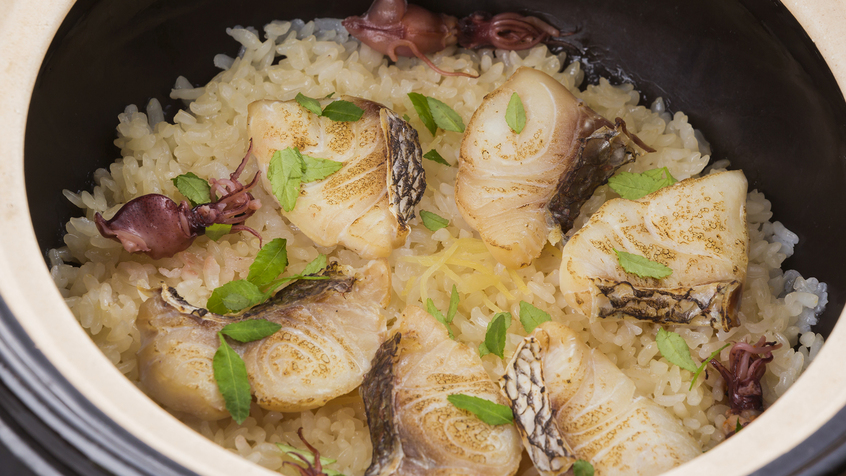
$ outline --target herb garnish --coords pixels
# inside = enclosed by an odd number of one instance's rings
[[[648,259],[642,256],[614,249],[621,266],[626,273],[634,274],[640,277],[662,279],[672,274],[672,269],[663,264]]]
[[[434,213],[423,210],[420,210],[419,213],[422,221],[425,227],[431,231],[436,231],[449,225],[449,220],[446,219]]]
[[[222,237],[230,233],[233,225],[229,224],[215,223],[205,228],[205,235],[211,239],[211,240],[216,241]]]
[[[591,463],[583,459],[579,459],[573,464],[574,476],[594,476],[595,470]]]
[[[506,342],[507,329],[511,326],[512,315],[508,312],[501,312],[496,314],[488,324],[484,342],[480,343],[479,348],[480,358],[490,353],[504,359],[504,350]]]
[[[697,371],[694,373],[689,389],[690,391],[698,377],[701,373],[706,367],[709,362],[718,356],[721,351],[730,345],[730,343],[726,343],[726,344],[715,351],[704,361],[702,363],[696,370]]]
[[[299,458],[309,464],[314,465],[315,463],[315,455],[310,451],[305,449],[301,449],[288,445],[280,443],[276,443],[276,446],[287,455]],[[343,474],[336,470],[323,467],[321,469],[323,474],[327,476],[344,476]],[[319,458],[321,466],[337,463],[337,460],[321,456]]]
[[[640,173],[621,172],[608,180],[609,186],[624,199],[636,200],[665,187],[672,185],[678,181],[671,174],[667,167],[653,169]]]
[[[210,194],[210,187],[209,183],[192,172],[180,175],[172,179],[172,181],[182,195],[186,196],[192,207],[202,204],[209,203],[211,199]]]
[[[245,364],[241,358],[226,342],[222,333],[218,333],[220,344],[213,358],[213,373],[220,392],[224,399],[226,409],[239,425],[249,416],[249,412],[251,399],[250,386]]]
[[[267,176],[270,181],[273,193],[284,210],[288,212],[292,211],[296,204],[299,194],[301,184],[321,180],[343,168],[343,163],[326,159],[315,158],[301,154],[298,148],[290,148],[275,151],[269,163]]]
[[[407,93],[410,99],[421,120],[433,136],[434,136],[438,128],[449,131],[464,133],[465,128],[463,121],[459,115],[451,108],[440,100],[417,93]]]
[[[364,110],[349,101],[341,100],[330,102],[326,107],[322,109],[318,100],[304,95],[302,93],[298,93],[295,99],[302,107],[319,116],[323,116],[337,122],[354,122],[359,120],[363,114]],[[324,97],[328,100],[334,93],[334,92]]]
[[[506,405],[498,404],[482,398],[461,394],[452,394],[447,396],[447,400],[459,409],[467,410],[474,414],[482,421],[490,425],[498,425],[509,424],[513,422],[513,413],[510,407]]]
[[[550,314],[524,301],[520,301],[519,315],[520,321],[527,333],[531,333],[538,325],[551,320]]]
[[[451,164],[444,159],[435,149],[430,150],[430,151],[423,155],[424,158],[431,160],[437,163],[451,167]]]
[[[508,104],[505,115],[506,122],[513,132],[520,134],[524,128],[526,123],[526,116],[524,107],[521,99],[515,91],[511,97]]]
[[[736,434],[742,430],[743,428],[743,426],[741,425],[739,416],[738,416],[736,421],[735,434]]]
[[[449,337],[454,340],[455,337],[450,325],[456,315],[459,301],[459,298],[456,286],[453,285],[451,293],[449,308],[446,316],[443,315],[437,308],[431,298],[427,298],[427,311],[440,322],[445,326],[448,331]]]
[[[671,363],[683,369],[693,372],[697,372],[697,367],[691,357],[689,347],[686,342],[679,334],[660,328],[657,333],[656,340],[660,353]]]

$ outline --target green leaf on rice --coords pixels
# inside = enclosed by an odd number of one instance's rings
[[[172,179],[172,181],[182,195],[186,197],[190,203],[192,207],[211,202],[210,193],[210,186],[208,182],[189,171],[188,173],[180,175]]]
[[[444,159],[435,149],[430,150],[430,151],[423,155],[424,158],[431,160],[437,163],[451,167],[451,164]]]
[[[250,386],[245,364],[239,355],[226,343],[223,334],[219,333],[220,345],[213,358],[213,374],[219,390],[224,399],[225,405],[233,419],[240,425],[249,415],[251,399]]]
[[[433,119],[436,125],[443,130],[464,133],[465,127],[462,119],[454,110],[444,103],[432,97],[427,97],[427,102]]]
[[[447,313],[446,320],[449,324],[452,322],[457,312],[459,301],[459,297],[456,285],[453,285],[452,287],[449,308]]]
[[[591,463],[582,459],[580,459],[573,463],[573,468],[574,476],[594,476],[595,470]]]
[[[310,262],[306,267],[299,275],[306,276],[316,274],[325,269],[328,263],[327,260],[327,256],[323,254],[319,254],[317,258]]]
[[[319,116],[323,115],[322,114],[322,109],[320,104],[318,100],[304,95],[302,93],[298,93],[295,99],[301,106],[313,113]]]
[[[405,122],[410,122],[411,119],[410,118],[408,115],[409,114],[403,114],[403,116],[402,117]]]
[[[288,258],[286,246],[288,240],[281,238],[276,238],[263,246],[250,266],[247,280],[260,288],[264,288],[285,271],[288,264]]]
[[[232,229],[232,224],[227,224],[215,223],[205,228],[204,234],[212,240],[215,241],[230,233]]]
[[[484,342],[485,350],[492,354],[496,355],[504,360],[504,350],[506,342],[507,331],[511,324],[512,317],[509,312],[500,312],[495,315],[488,324]],[[480,345],[480,357],[481,355],[481,349]]]
[[[354,122],[359,120],[365,111],[351,102],[343,100],[339,100],[330,103],[322,111],[323,116],[337,122]]]
[[[290,147],[280,151],[278,150],[272,155],[268,169],[267,177],[271,184],[271,188],[274,195],[284,210],[290,212],[295,206],[299,194],[301,182],[305,171],[305,163],[298,149]]]
[[[656,337],[656,342],[661,355],[671,363],[681,368],[696,373],[697,367],[691,357],[689,347],[685,340],[677,333],[660,328]]]
[[[509,406],[500,404],[478,397],[461,394],[452,394],[447,396],[447,400],[459,409],[468,410],[476,416],[482,421],[490,425],[498,425],[509,424],[513,422],[513,414],[512,410]]]
[[[691,391],[694,385],[694,384],[701,373],[706,367],[708,363],[719,355],[721,351],[730,345],[730,343],[727,343],[712,353],[706,360],[702,362],[693,375],[689,388]]]
[[[276,443],[276,446],[287,455],[292,456],[297,454],[314,466],[315,462],[314,454],[310,451],[305,449],[301,449],[288,445],[280,443]],[[327,476],[345,476],[338,471],[326,468],[324,467],[327,465],[333,464],[338,461],[334,459],[320,456],[320,462],[323,472]],[[293,457],[294,461],[298,464],[302,464],[301,460],[295,456]]]
[[[262,319],[252,319],[229,324],[223,327],[220,332],[225,335],[239,342],[246,343],[255,341],[271,336],[283,327],[279,324]]]
[[[434,213],[423,210],[420,210],[419,213],[424,226],[431,231],[436,231],[449,225],[450,221]]]
[[[656,262],[642,256],[614,249],[621,266],[626,273],[634,274],[640,277],[660,279],[664,278],[672,274],[672,269],[661,263]]]
[[[524,128],[526,123],[526,116],[523,104],[518,94],[514,92],[510,99],[507,107],[505,116],[506,122],[513,132],[520,134]]]
[[[621,172],[609,178],[608,183],[610,187],[624,199],[633,200],[639,199],[662,188],[670,186],[677,182],[667,167],[652,169],[641,173]]]
[[[546,312],[522,300],[519,305],[519,315],[520,321],[527,333],[531,333],[538,325],[551,320],[551,316]]]
[[[421,94],[412,92],[407,94],[414,108],[424,125],[434,137],[437,131],[437,126],[431,112],[426,96]]]
[[[325,159],[316,158],[306,155],[301,154],[305,167],[304,173],[302,179],[301,178],[302,183],[307,183],[322,180],[340,170],[345,165],[341,162]]]
[[[487,347],[485,343],[486,342],[481,342],[478,348],[480,357],[483,357],[491,353],[489,349]]]
[[[225,284],[215,289],[212,293],[207,302],[206,307],[211,312],[222,315],[237,312],[263,302],[264,298],[264,293],[254,284],[245,280],[236,280]]]
[[[450,338],[454,340],[455,338],[449,322],[446,318],[437,308],[431,298],[427,298],[427,309],[428,313],[434,317],[445,326],[448,332]]]

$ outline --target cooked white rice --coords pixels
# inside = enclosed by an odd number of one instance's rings
[[[190,170],[201,177],[226,177],[237,166],[247,148],[246,123],[247,104],[260,99],[292,100],[298,92],[313,97],[347,94],[374,100],[408,116],[419,132],[423,151],[434,149],[455,166],[462,134],[442,132],[433,138],[419,120],[406,94],[413,91],[441,99],[468,121],[483,98],[520,66],[534,67],[553,76],[596,111],[608,118],[622,117],[631,131],[657,150],[625,168],[633,172],[666,166],[678,180],[701,173],[709,160],[710,149],[680,111],[670,116],[660,98],[649,107],[638,105],[639,95],[631,85],[612,86],[606,80],[579,92],[583,76],[578,62],[563,67],[565,57],[553,55],[543,45],[524,52],[446,50],[433,58],[443,70],[470,68],[482,74],[478,79],[441,76],[412,58],[390,66],[382,55],[350,38],[337,20],[294,21],[266,24],[263,41],[254,29],[234,28],[226,31],[244,47],[236,58],[218,54],[213,61],[223,71],[204,87],[194,89],[187,78],[179,77],[170,97],[182,99],[186,106],[167,124],[158,101],[153,98],[143,112],[131,104],[119,117],[117,145],[123,156],[108,168],[96,170],[94,190],[64,195],[85,213],[67,223],[66,247],[50,251],[51,272],[69,307],[105,354],[130,380],[138,381],[136,358],[140,334],[134,323],[140,305],[163,280],[193,304],[204,305],[213,289],[231,280],[245,278],[260,241],[249,234],[228,235],[216,243],[202,236],[186,251],[161,261],[124,252],[119,244],[100,236],[92,220],[96,211],[110,218],[124,202],[144,194],[159,193],[181,199],[171,179]],[[494,260],[458,212],[453,197],[456,169],[425,160],[428,187],[418,210],[429,210],[450,220],[450,226],[433,233],[414,220],[408,242],[391,256],[394,293],[388,312],[392,319],[408,304],[421,304],[429,297],[444,310],[454,283],[462,298],[455,324],[457,338],[475,347],[483,340],[487,324],[496,312],[509,311],[516,316],[521,299],[534,304],[581,334],[588,344],[605,352],[636,384],[639,391],[672,410],[706,449],[721,441],[726,409],[723,384],[716,371],[687,391],[692,375],[660,357],[654,338],[657,325],[609,320],[594,322],[568,308],[558,288],[560,249],[548,245],[539,259],[525,269],[510,272]],[[799,239],[771,216],[770,203],[757,190],[748,194],[749,264],[740,313],[741,327],[722,333],[709,328],[674,328],[688,343],[695,359],[702,360],[729,340],[757,341],[759,336],[782,343],[762,382],[768,404],[784,393],[818,352],[824,338],[810,330],[826,302],[826,284],[779,268]],[[295,431],[302,425],[306,438],[326,456],[339,460],[332,467],[348,475],[362,475],[370,460],[371,446],[360,398],[354,393],[317,410],[285,415],[252,407],[251,417],[239,426],[229,419],[205,423],[180,414],[176,416],[223,447],[265,467],[284,472],[281,455],[273,443],[280,442],[301,446]],[[287,238],[291,272],[297,272],[321,252],[355,267],[364,263],[356,254],[340,247],[319,248],[281,217],[273,197],[259,189],[255,194],[265,206],[246,222],[266,239]],[[593,211],[615,194],[603,185],[584,207],[575,227],[581,227]],[[505,355],[510,354],[525,334],[516,319],[509,330]],[[491,354],[482,359],[492,378],[502,374],[503,362]],[[255,174],[255,164],[249,163],[244,176]],[[727,361],[729,348],[719,358]]]

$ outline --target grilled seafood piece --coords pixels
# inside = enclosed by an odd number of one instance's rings
[[[385,341],[375,356],[372,370],[367,374],[360,389],[365,405],[373,446],[373,461],[365,474],[369,476],[382,475],[514,475],[518,468],[521,452],[519,436],[512,425],[489,426],[469,412],[453,406],[446,398],[451,394],[467,394],[499,403],[505,403],[485,370],[476,352],[466,345],[450,339],[444,326],[433,317],[418,307],[408,306],[396,333]]]
[[[745,209],[747,182],[741,171],[730,171],[682,181],[635,201],[620,199],[608,200],[565,245],[560,271],[561,289],[568,304],[588,316],[604,318],[614,316],[671,324],[706,325],[725,330],[740,325],[736,315],[747,267],[748,236]],[[670,267],[673,274],[662,279],[644,278],[625,272],[619,264],[615,249],[640,255]]]
[[[556,242],[571,229],[583,203],[621,166],[633,160],[636,154],[623,123],[612,124],[579,101],[560,83],[545,73],[524,67],[519,69],[499,88],[486,97],[469,122],[461,145],[455,195],[457,206],[468,224],[479,232],[489,250],[499,262],[510,268],[520,268],[528,265],[539,255],[547,239]],[[518,94],[524,106],[526,117],[525,127],[518,135],[506,123],[506,110],[513,93]]]
[[[270,161],[275,151],[296,147],[302,154],[345,163],[342,169],[323,180],[303,184],[295,208],[289,212],[280,209],[281,213],[318,245],[331,246],[339,243],[367,259],[387,257],[393,249],[403,244],[409,232],[408,222],[414,215],[413,209],[422,197],[426,184],[417,132],[394,112],[378,103],[344,95],[343,99],[365,110],[360,120],[353,122],[337,122],[310,112],[295,101],[256,101],[249,106],[248,128],[265,189],[273,192],[267,174]],[[331,100],[323,98],[320,105],[325,106]]]
[[[634,382],[625,375],[600,350],[590,349],[570,328],[555,322],[546,322],[537,328],[519,345],[500,382],[503,392],[510,402],[526,448],[536,467],[543,476],[564,474],[578,458],[592,463],[597,475],[645,476],[660,474],[701,454],[701,448],[687,432],[676,417],[647,397],[636,395]]]
[[[229,416],[213,375],[212,359],[219,344],[217,333],[225,324],[250,319],[265,319],[282,325],[282,329],[267,338],[249,343],[230,342],[233,348],[244,360],[253,394],[261,408],[283,412],[299,411],[319,407],[334,398],[354,390],[361,382],[386,334],[386,319],[380,312],[390,299],[390,270],[384,260],[377,260],[358,270],[343,268],[334,263],[323,272],[330,279],[297,281],[281,290],[269,301],[238,317],[225,317],[191,305],[178,296],[173,288],[166,287],[142,305],[137,322],[141,333],[141,346],[138,355],[141,385],[152,398],[171,409],[191,414],[206,420],[215,420]]]

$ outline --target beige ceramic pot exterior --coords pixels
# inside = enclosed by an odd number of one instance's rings
[[[202,475],[233,475],[254,476],[276,474],[254,465],[220,448],[180,423],[139,391],[110,363],[86,335],[53,286],[32,229],[24,182],[24,134],[31,93],[44,55],[58,27],[73,4],[73,0],[0,0],[0,132],[0,229],[16,232],[0,234],[0,295],[38,346],[67,379],[106,414],[141,440],[170,458]],[[694,461],[674,470],[667,475],[703,476],[748,474],[796,446],[831,418],[846,404],[846,374],[840,364],[846,360],[846,318],[841,318],[818,357],[795,386],[750,427],[733,438],[731,444],[721,445]],[[815,42],[834,73],[842,90],[846,95],[846,0],[783,0]]]

